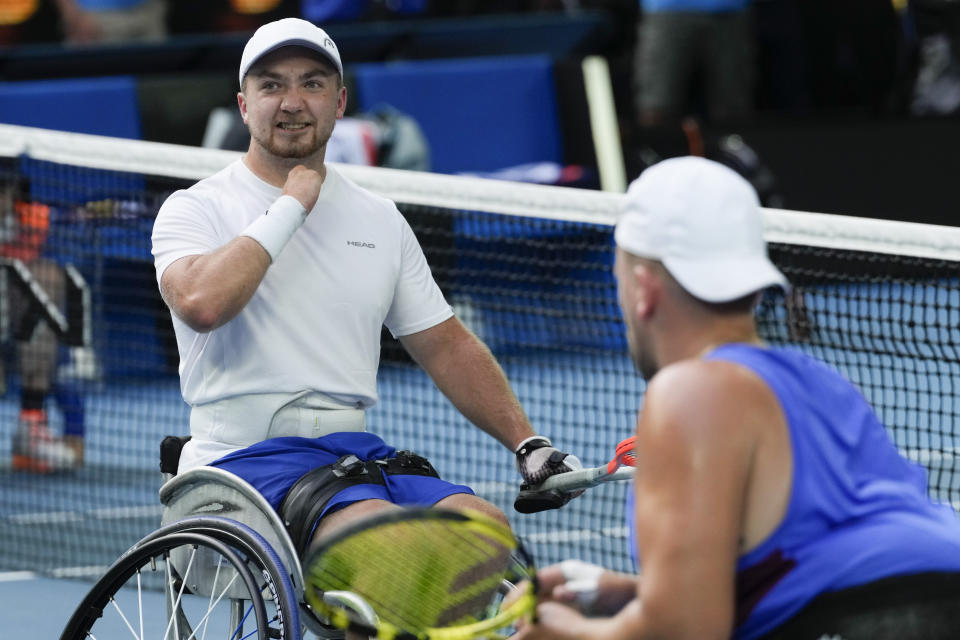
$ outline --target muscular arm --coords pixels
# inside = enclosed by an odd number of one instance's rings
[[[169,266],[163,274],[161,286],[161,294],[165,302],[177,316],[195,331],[208,332],[226,323],[238,314],[252,297],[271,263],[270,256],[258,242],[246,236],[239,236],[210,254],[188,256],[178,260]]]
[[[195,331],[203,333],[217,328],[228,322],[240,312],[254,295],[271,263],[271,255],[260,243],[249,236],[241,235],[219,248],[207,254],[187,256],[176,261],[164,271],[160,287],[163,299],[175,314]],[[298,165],[289,171],[281,195],[294,197],[308,214],[316,202],[326,174]]]
[[[502,370],[487,347],[454,316],[438,325],[417,333],[401,337],[400,341],[413,358],[431,377],[437,386],[467,419],[512,450],[523,440],[535,434]]]
[[[735,571],[743,525],[747,484],[755,447],[757,421],[762,419],[756,403],[759,381],[729,362],[686,361],[667,369],[651,383],[637,430],[636,522],[638,547],[643,561],[642,626],[653,632],[674,638],[728,638],[733,628]]]
[[[747,486],[754,455],[756,435],[765,421],[776,420],[776,405],[771,405],[763,384],[730,363],[697,361],[683,362],[661,371],[650,383],[638,423],[636,449],[637,459],[635,512],[638,547],[643,566],[643,579],[638,585],[637,597],[612,618],[588,619],[555,602],[540,605],[540,623],[519,636],[523,640],[559,639],[578,640],[634,640],[658,638],[710,640],[729,638],[734,622],[736,565],[746,506]]]

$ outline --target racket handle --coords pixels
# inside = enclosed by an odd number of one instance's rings
[[[517,512],[525,514],[535,513],[547,510],[556,509],[561,507],[569,501],[570,496],[559,490],[537,491],[521,489],[516,498],[514,504],[514,508]]]
[[[608,482],[626,480],[633,478],[634,469],[630,467],[620,467],[612,473],[608,473],[606,465],[599,467],[557,474],[549,477],[539,484],[534,486],[522,485],[514,504],[514,509],[521,513],[532,513],[561,507],[569,501],[571,492],[584,490]]]

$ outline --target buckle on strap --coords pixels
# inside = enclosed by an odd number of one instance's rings
[[[376,464],[380,466],[385,473],[392,475],[419,475],[439,478],[439,475],[427,458],[408,450],[404,450],[397,452],[395,457],[384,459],[376,460]]]
[[[351,477],[368,474],[369,472],[365,463],[352,454],[348,454],[337,460],[330,468],[332,473],[338,478]]]

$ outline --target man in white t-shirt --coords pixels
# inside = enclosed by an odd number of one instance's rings
[[[182,450],[179,471],[210,463],[238,474],[262,492],[284,518],[301,553],[313,538],[369,512],[410,504],[476,509],[505,521],[503,513],[465,487],[441,481],[426,460],[408,452],[399,453],[365,429],[364,410],[375,403],[381,328],[385,325],[467,419],[516,453],[518,468],[527,484],[580,466],[579,460],[554,449],[548,439],[536,435],[491,352],[457,320],[434,280],[414,234],[393,203],[358,187],[324,162],[327,140],[347,107],[342,66],[336,46],[324,31],[304,20],[289,18],[263,25],[248,41],[240,62],[238,106],[252,137],[248,152],[219,173],[169,197],[158,214],[153,233],[153,252],[161,293],[172,312],[180,356],[181,389],[191,408],[191,439]]]

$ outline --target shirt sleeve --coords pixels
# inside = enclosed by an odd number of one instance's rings
[[[453,310],[444,297],[432,274],[421,247],[407,221],[401,218],[400,270],[396,285],[392,304],[389,310],[384,323],[394,337],[409,335],[429,328],[446,320],[454,315]]]
[[[187,256],[206,254],[221,246],[223,242],[211,221],[210,217],[213,204],[205,201],[198,195],[186,190],[174,192],[164,203],[159,210],[152,232],[152,252],[154,257],[157,280],[160,284],[164,272],[174,261]]]

